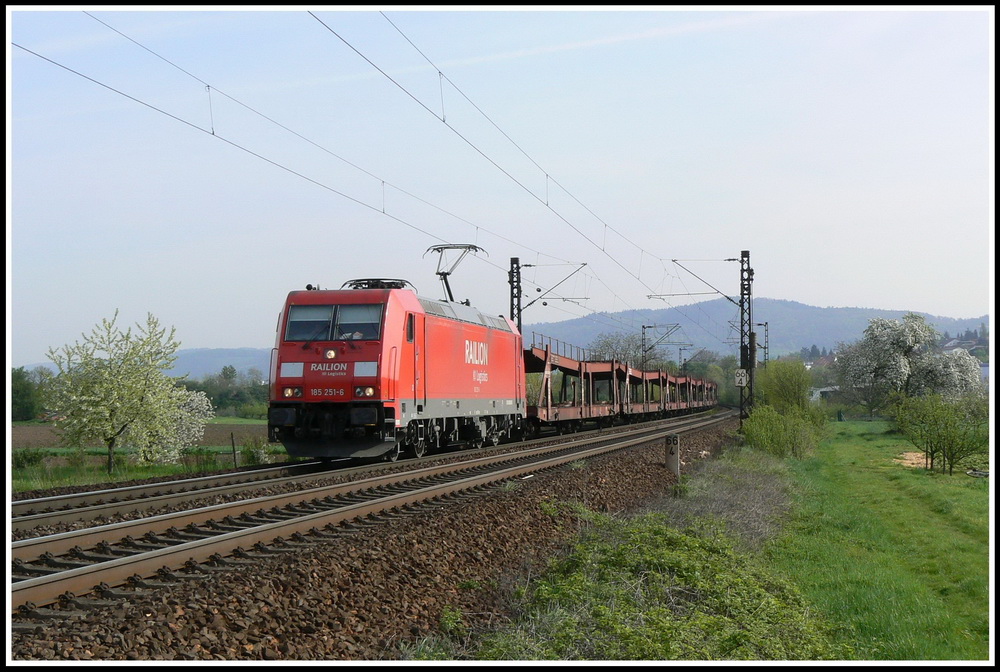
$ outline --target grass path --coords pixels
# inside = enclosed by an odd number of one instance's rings
[[[913,447],[900,436],[890,432],[888,423],[835,423],[833,438],[825,441],[814,456],[790,464],[798,485],[795,512],[786,534],[770,548],[771,560],[832,620],[843,625],[839,634],[873,660],[984,660],[989,658],[989,482],[959,474],[949,476],[903,466],[893,460]]]

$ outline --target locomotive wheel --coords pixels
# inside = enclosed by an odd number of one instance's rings
[[[426,453],[427,448],[427,444],[425,440],[419,438],[415,443],[411,444],[411,452],[414,457],[418,458],[423,457]]]
[[[401,451],[401,445],[397,442],[390,450],[383,454],[383,460],[389,462],[394,462],[398,461]]]

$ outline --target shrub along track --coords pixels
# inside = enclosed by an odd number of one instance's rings
[[[643,449],[628,450],[518,481],[518,487],[358,531],[348,538],[271,558],[253,560],[247,567],[215,573],[206,579],[142,595],[92,612],[83,619],[55,622],[28,633],[13,633],[9,646],[12,659],[19,660],[241,660],[398,659],[401,643],[440,633],[443,615],[457,609],[470,627],[495,625],[505,619],[506,591],[540,568],[576,531],[571,518],[541,505],[547,501],[577,501],[598,512],[631,511],[669,490],[675,479],[665,466],[662,442]],[[719,450],[730,441],[738,421],[731,420],[723,428],[682,435],[682,461],[688,464]]]

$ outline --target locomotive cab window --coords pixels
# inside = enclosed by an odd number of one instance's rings
[[[374,340],[380,338],[380,332],[382,305],[344,305],[339,307],[336,334],[335,340],[344,339],[355,339]]]
[[[334,306],[325,305],[294,305],[289,308],[288,320],[286,328],[285,341],[330,340],[329,335],[333,321],[334,311]]]
[[[378,339],[380,335],[382,308],[382,304],[337,306],[327,305],[294,305],[289,308],[285,337],[285,341],[297,341],[368,340]]]

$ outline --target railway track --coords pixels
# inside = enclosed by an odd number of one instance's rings
[[[668,434],[690,432],[731,418],[729,414],[717,414],[707,418],[688,416],[666,426],[613,435],[575,436],[573,441],[556,446],[538,447],[391,474],[381,474],[363,480],[218,505],[15,542],[11,547],[12,567],[11,606],[19,613],[36,619],[55,618],[102,606],[123,595],[124,586],[142,589],[160,588],[165,583],[194,579],[233,563],[252,562],[254,556],[286,553],[351,532],[357,526],[407,514],[428,506],[441,506],[448,498],[483,495],[507,481],[606,453],[653,442]],[[47,608],[57,602],[64,606],[59,611]]]
[[[289,487],[327,479],[331,477],[352,478],[384,470],[390,465],[383,463],[356,466],[354,462],[346,461],[340,466],[311,461],[306,463],[277,465],[273,467],[193,478],[63,495],[19,500],[11,503],[10,533],[30,533],[31,530],[84,521],[105,520],[125,514],[134,516],[208,498],[235,496],[256,490]],[[437,453],[426,457],[407,461],[406,465],[427,463],[456,457],[456,453]],[[551,442],[550,436],[507,446],[526,448]],[[458,457],[463,458],[491,451],[495,448],[485,448],[478,451],[463,451]],[[580,437],[607,434],[609,430],[591,430],[574,435]],[[680,419],[703,417],[711,413],[687,415]],[[661,422],[645,423],[631,427],[658,426]]]

